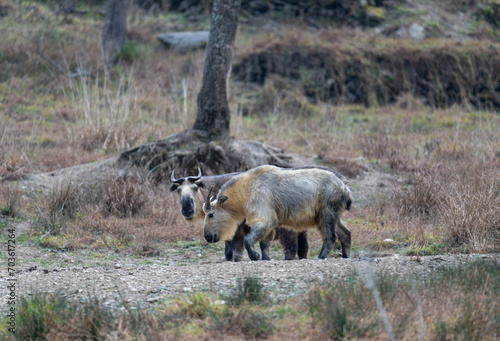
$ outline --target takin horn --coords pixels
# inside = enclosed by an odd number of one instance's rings
[[[202,172],[200,168],[198,166],[198,175],[196,176],[187,177],[187,180],[192,183],[193,183],[200,179],[202,175]]]
[[[173,170],[171,174],[171,179],[172,183],[181,183],[186,179],[182,177],[178,179],[175,179],[174,174],[175,170]]]
[[[209,210],[211,209],[211,205],[210,200],[211,191],[213,190],[213,187],[211,187],[207,196],[207,197],[206,201],[204,205],[204,209],[208,211]]]

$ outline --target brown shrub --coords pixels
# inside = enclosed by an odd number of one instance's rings
[[[473,252],[482,252],[498,248],[500,237],[500,169],[496,160],[482,163],[460,162],[445,166],[431,167],[423,167],[417,174],[409,176],[409,182],[394,189],[392,197],[394,204],[403,220],[407,218],[421,218],[428,219],[442,227],[450,245],[463,245]],[[414,230],[423,232],[423,228]],[[423,227],[423,220],[418,225]]]
[[[32,193],[35,205],[38,211],[38,216],[36,220],[36,225],[47,235],[57,235],[61,233],[68,220],[74,219],[81,208],[81,186],[70,180],[58,181],[54,182],[47,192],[40,194],[36,192]]]
[[[135,216],[140,213],[148,199],[147,194],[149,188],[149,184],[142,182],[138,177],[129,177],[124,179],[116,176],[110,176],[103,182],[102,212],[105,216],[114,215],[122,218]]]
[[[18,215],[20,206],[21,199],[23,192],[16,188],[12,188],[1,183],[0,184],[0,215],[10,216],[13,217]]]
[[[81,207],[80,202],[81,186],[75,182],[70,180],[58,182],[55,182],[46,194],[38,198],[41,205],[39,206],[44,214],[51,216],[58,216],[62,218],[66,218],[73,219],[76,215],[77,211]]]
[[[448,174],[450,178],[444,193],[445,199],[440,208],[440,221],[446,229],[447,234],[452,244],[464,245],[474,252],[482,252],[487,251],[492,247],[498,251],[498,247],[500,240],[500,168],[493,168],[479,164],[465,164],[454,173]]]
[[[441,173],[435,170],[431,170],[429,171],[419,172],[414,175],[410,175],[408,183],[402,185],[393,192],[393,197],[395,205],[403,216],[418,217],[435,215],[439,206],[443,201],[443,187]]]

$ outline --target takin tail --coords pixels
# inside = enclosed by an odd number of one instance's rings
[[[350,189],[344,184],[343,189],[342,197],[342,201],[345,206],[346,210],[350,210],[352,203],[352,197]]]

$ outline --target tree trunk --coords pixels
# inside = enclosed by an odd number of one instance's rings
[[[126,42],[127,42],[127,34],[126,25],[128,4],[129,0],[107,0],[106,5],[103,31],[102,35],[102,39],[104,58],[107,65],[111,62],[116,62],[117,58]]]
[[[197,102],[198,107],[196,120],[193,128],[202,137],[209,140],[222,140],[229,136],[230,120],[230,113],[227,101],[227,82],[230,72],[235,38],[238,20],[238,13],[241,6],[241,0],[215,0],[213,5],[209,38],[205,52],[203,72],[202,87],[198,95]]]

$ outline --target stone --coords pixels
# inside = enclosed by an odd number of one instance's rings
[[[205,47],[208,41],[209,35],[209,31],[192,31],[188,32],[179,32],[160,34],[157,38],[168,48],[170,48],[185,52],[187,51]]]
[[[416,23],[412,23],[408,31],[409,37],[416,41],[419,41],[424,39],[425,38],[424,27]]]

